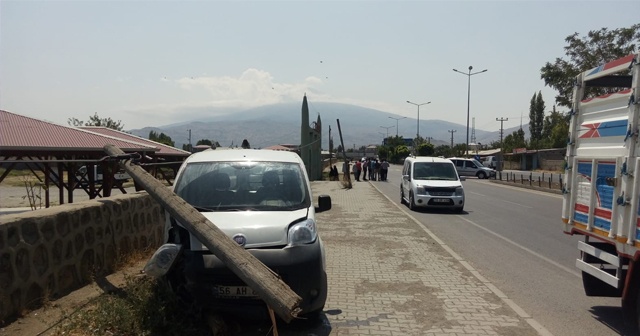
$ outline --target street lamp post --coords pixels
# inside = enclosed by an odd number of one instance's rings
[[[386,130],[386,137],[385,139],[389,137],[388,135],[389,129],[389,128],[393,128],[396,126],[390,126],[388,127],[382,126],[379,127],[387,129]]]
[[[464,73],[455,69],[452,70],[456,72],[464,75],[468,77],[468,102],[467,111],[466,132],[466,138],[465,149],[466,155],[468,158],[469,131],[469,126],[470,104],[470,79],[472,75],[474,75],[482,73],[487,71],[487,69],[473,73],[471,73],[472,68],[474,67],[470,66],[468,68],[468,73]]]
[[[397,118],[389,116],[388,118],[390,118],[396,120],[396,137],[398,137],[398,121],[404,119],[408,117],[405,117]]]
[[[382,132],[381,132],[377,132],[383,136],[386,134]],[[383,146],[384,144],[384,138],[382,144]]]
[[[420,103],[420,104],[412,102],[408,100],[406,102],[413,105],[417,106],[417,134],[416,138],[420,137],[419,136],[419,120],[420,122],[419,115],[419,107],[423,105],[429,104],[432,102]]]

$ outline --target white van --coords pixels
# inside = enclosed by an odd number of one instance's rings
[[[303,160],[295,153],[283,151],[244,149],[206,151],[193,154],[182,165],[177,175],[173,191],[241,246],[280,276],[302,299],[300,307],[306,317],[317,317],[323,310],[328,292],[324,246],[318,232],[316,214],[331,209],[331,198],[327,195],[318,196],[318,206],[314,206],[311,187]],[[264,302],[259,300],[255,292],[228,268],[179,222],[167,214],[165,248],[179,245],[180,256],[177,263],[166,276],[177,290],[185,289],[197,300],[208,308],[228,312],[244,312],[252,307],[264,312]],[[149,269],[157,268],[169,256],[160,254],[149,262]]]
[[[465,200],[464,190],[461,181],[464,181],[464,177],[459,176],[453,163],[448,159],[433,157],[409,157],[405,159],[400,187],[401,203],[408,204],[409,208],[414,210],[418,207],[449,208],[459,213],[463,212]]]

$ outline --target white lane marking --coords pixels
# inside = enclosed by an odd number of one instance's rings
[[[509,243],[516,247],[537,257],[575,276],[581,279],[581,275],[572,269],[569,268],[562,265],[557,262],[550,259],[536,252],[513,241],[505,237],[482,226],[470,220],[458,215],[457,217],[475,226],[480,229],[497,237],[504,241]]]
[[[466,192],[469,194],[479,195],[480,196],[485,197],[486,195],[474,192]]]
[[[522,318],[542,336],[553,336],[553,334],[545,328],[512,300],[510,299],[494,285],[485,278],[467,262],[460,256],[456,253],[438,237],[423,224],[414,217],[405,209],[403,205],[394,202],[378,188],[375,184],[371,184],[374,188],[392,204],[396,206],[399,210],[403,212],[420,227],[445,250],[464,267],[468,270],[481,282],[488,288],[515,312],[519,316]],[[527,250],[529,250],[512,242],[505,238],[482,227],[480,228],[505,239],[515,245]],[[543,256],[539,256],[546,259],[560,267],[566,270],[568,270],[563,266]],[[461,216],[456,216],[477,226],[478,225],[465,219]],[[573,273],[579,277],[581,276],[576,273]],[[536,254],[535,252],[531,251],[532,253]]]
[[[514,202],[510,202],[510,201],[503,200],[503,202],[512,204],[517,205],[523,207],[532,209],[534,207],[529,206]]]

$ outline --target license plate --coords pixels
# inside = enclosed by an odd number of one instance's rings
[[[220,298],[257,298],[258,296],[257,292],[253,291],[250,286],[220,286],[214,286],[214,296]]]
[[[433,202],[436,203],[449,203],[450,201],[449,199],[445,198],[437,198],[433,199]]]

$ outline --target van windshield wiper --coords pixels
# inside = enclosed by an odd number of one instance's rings
[[[197,206],[193,205],[191,206],[200,212],[212,212],[213,210],[209,208],[205,207]]]

